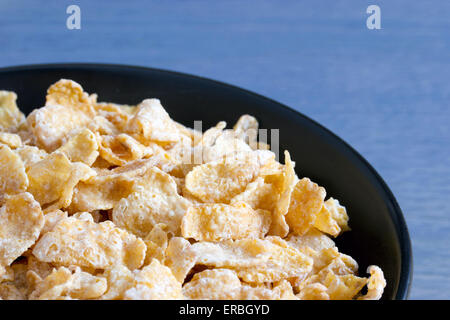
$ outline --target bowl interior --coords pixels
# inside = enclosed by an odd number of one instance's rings
[[[110,65],[68,64],[58,65],[28,66],[8,68],[0,70],[0,89],[15,91],[19,96],[18,101],[19,107],[27,113],[43,105],[47,87],[61,78],[67,78],[79,82],[87,92],[98,94],[99,100],[127,104],[136,104],[145,98],[158,97],[173,119],[192,127],[194,120],[203,120],[203,131],[221,120],[226,120],[229,126],[233,125],[240,115],[248,113],[255,116],[260,122],[261,129],[279,129],[280,151],[289,150],[292,158],[296,163],[296,171],[300,178],[305,175],[326,188],[327,195],[338,199],[348,210],[352,230],[339,237],[337,243],[341,252],[351,255],[358,261],[361,275],[365,274],[367,266],[372,264],[379,265],[385,273],[387,285],[383,299],[405,299],[410,285],[411,265],[411,253],[408,232],[398,205],[386,185],[369,164],[344,142],[326,129],[300,114],[274,101],[238,88],[202,78],[154,69]]]

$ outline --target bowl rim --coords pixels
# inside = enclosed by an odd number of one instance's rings
[[[397,201],[392,192],[384,180],[369,162],[364,157],[342,138],[318,122],[291,107],[267,97],[240,87],[220,81],[201,76],[194,75],[187,73],[158,68],[134,65],[109,63],[85,62],[64,62],[60,63],[53,63],[31,64],[9,66],[0,68],[0,73],[6,73],[10,72],[43,69],[99,69],[116,69],[157,72],[169,74],[199,80],[215,83],[216,85],[239,91],[274,104],[288,111],[318,127],[333,138],[357,158],[368,170],[379,184],[393,207],[390,215],[399,239],[401,258],[400,278],[395,296],[395,300],[404,300],[408,299],[412,285],[413,267],[413,258],[412,247],[408,229],[403,213]]]

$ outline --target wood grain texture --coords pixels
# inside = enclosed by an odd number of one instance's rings
[[[414,254],[414,275],[411,299],[450,299],[450,150],[449,113],[450,89],[450,1],[444,1],[267,1],[132,1],[0,0],[0,66],[34,63],[61,62],[93,62],[134,64],[182,71],[216,79],[237,85],[265,95],[295,108],[326,126],[352,145],[379,171],[396,196],[404,212],[412,238]],[[366,7],[375,2],[382,8],[382,30],[371,31],[366,28]],[[66,30],[66,7],[76,2],[82,9],[82,30]]]

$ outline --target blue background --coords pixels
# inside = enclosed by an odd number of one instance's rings
[[[326,126],[352,145],[378,170],[395,194],[404,212],[412,239],[414,254],[414,275],[411,299],[450,299],[450,165],[449,99],[450,95],[450,1],[337,1],[132,1],[0,0],[0,66],[54,62],[94,62],[131,64],[170,69],[208,77],[240,86],[287,104]],[[66,7],[71,4],[80,5],[82,14],[82,30],[66,29]],[[366,7],[371,4],[379,4],[382,13],[381,30],[367,30],[366,25]]]

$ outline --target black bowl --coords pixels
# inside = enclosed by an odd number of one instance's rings
[[[337,243],[341,251],[350,255],[358,261],[361,274],[365,274],[367,266],[373,264],[381,266],[388,282],[382,299],[406,299],[411,284],[412,266],[411,246],[407,228],[401,211],[393,195],[383,180],[365,159],[341,139],[325,128],[301,114],[277,102],[242,89],[218,82],[194,76],[154,69],[128,66],[95,64],[55,64],[45,65],[22,66],[0,69],[0,89],[15,91],[19,95],[18,102],[21,109],[27,113],[43,105],[47,87],[61,78],[71,79],[80,83],[88,93],[98,93],[100,100],[126,104],[135,104],[146,98],[155,97],[160,99],[172,118],[191,127],[194,120],[202,120],[204,129],[224,119],[230,126],[243,114],[253,114],[260,122],[261,127],[267,129],[280,129],[280,150],[288,149],[296,163],[296,171],[299,176],[307,176],[326,188],[328,195],[338,199],[348,210],[352,230],[339,237]]]

